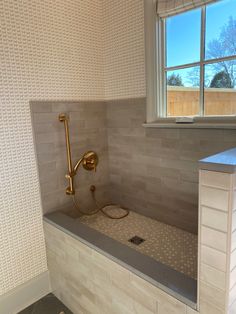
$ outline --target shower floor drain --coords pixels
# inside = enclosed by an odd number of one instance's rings
[[[133,236],[135,237],[130,238],[128,241],[136,245],[139,245],[145,241],[146,240],[138,236]]]

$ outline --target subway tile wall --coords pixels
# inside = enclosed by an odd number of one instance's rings
[[[65,194],[65,190],[68,184],[65,174],[68,173],[68,168],[64,127],[63,123],[59,122],[58,117],[59,113],[64,112],[68,114],[70,119],[69,123],[72,159],[74,165],[86,151],[91,150],[96,151],[99,157],[99,164],[96,173],[84,170],[82,166],[79,169],[75,178],[76,197],[82,209],[93,209],[95,205],[91,197],[89,188],[93,183],[97,188],[97,196],[102,204],[108,201],[107,192],[108,178],[108,152],[107,141],[106,118],[106,105],[102,102],[83,102],[31,102],[32,121],[34,132],[36,153],[38,162],[39,180],[40,182],[42,205],[44,213],[48,213],[57,209],[66,210],[74,209],[71,197]]]
[[[232,213],[231,220],[229,224],[229,228],[231,228],[231,236],[230,247],[228,248],[230,251],[230,263],[229,294],[229,314],[235,314],[236,312],[236,175],[234,175],[233,180],[233,196],[231,200],[232,204]]]
[[[97,313],[101,313],[101,308],[104,313],[154,313],[165,314],[169,313],[184,314],[190,313],[211,314],[236,314],[236,277],[235,228],[236,230],[235,192],[236,174],[200,170],[199,183],[199,252],[198,258],[199,266],[199,275],[198,312],[192,309],[168,295],[144,280],[105,257],[48,223],[44,223],[49,268],[53,289],[57,297],[76,313],[79,311]],[[208,214],[212,221],[222,218],[217,213],[225,214],[227,223],[226,228],[218,228],[219,221],[213,226],[203,219],[203,213],[207,207],[212,210]],[[219,193],[227,191],[227,198],[221,201],[220,206],[217,202],[209,204],[209,196],[202,198],[202,192],[206,187],[211,190],[210,198],[217,198]],[[75,298],[79,291],[83,298]],[[70,270],[65,265],[69,260]],[[82,280],[85,273],[87,280]],[[122,277],[122,284],[118,283]],[[68,299],[68,291],[71,291]]]
[[[90,196],[89,188],[92,183],[98,187],[98,198],[102,204],[111,201],[122,205],[142,214],[176,226],[197,234],[198,208],[198,160],[212,154],[236,146],[236,130],[168,129],[146,129],[141,125],[145,120],[145,97],[136,99],[107,101],[108,102],[32,102],[33,125],[34,129],[43,207],[44,213],[49,212],[66,205],[71,205],[71,199],[65,194],[67,166],[64,131],[63,124],[58,121],[58,113],[63,112],[69,112],[73,161],[75,162],[87,150],[92,149],[98,152],[100,160],[96,174],[80,169],[75,181],[78,191],[79,202],[82,208],[90,208],[94,206]],[[203,220],[208,221],[211,209],[207,206],[203,211]],[[224,221],[224,213],[216,211],[215,215],[222,216],[220,221]],[[208,222],[217,228],[217,219]],[[218,207],[220,203],[210,205],[207,199],[208,206]],[[222,199],[226,196],[225,191],[221,191]],[[207,196],[210,192],[202,190],[203,196],[205,191]],[[224,223],[219,227],[224,229]]]
[[[199,232],[199,284],[200,306],[200,312],[213,313],[228,313],[232,314],[235,313],[236,306],[235,299],[236,301],[235,276],[234,272],[236,263],[235,259],[234,238],[235,227],[233,222],[235,210],[234,208],[235,196],[235,174],[223,173],[201,170],[200,175],[199,194],[200,192],[199,205],[199,219],[200,223]],[[223,197],[220,202],[216,201],[223,191],[228,196],[225,198]],[[211,191],[207,196],[204,192],[206,188]],[[208,219],[205,219],[206,215],[206,209],[207,213]],[[214,204],[211,199],[215,200]]]
[[[145,98],[110,101],[107,104],[108,138],[110,182],[111,180],[110,194],[113,201],[141,213],[192,232],[197,233],[198,197],[198,160],[209,155],[234,147],[236,143],[236,130],[184,129],[158,129],[141,127],[146,117]],[[210,209],[206,208],[204,212],[204,219],[207,220]],[[221,211],[214,214],[224,216]],[[209,223],[217,225],[217,220]],[[222,197],[227,197],[223,190]],[[210,206],[215,204],[207,204]]]

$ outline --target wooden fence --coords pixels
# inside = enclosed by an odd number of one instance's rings
[[[199,98],[200,96],[199,89],[195,88],[181,87],[173,86],[169,86],[167,93],[167,110],[168,116],[179,116],[198,115],[199,109]],[[205,115],[236,115],[236,89],[207,88],[209,89],[205,89],[204,103]]]

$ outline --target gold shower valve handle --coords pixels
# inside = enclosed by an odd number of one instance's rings
[[[98,157],[96,153],[92,151],[88,151],[88,152],[84,154],[83,159],[82,166],[83,164],[84,169],[88,170],[89,171],[93,170],[96,171],[96,169],[98,162]]]

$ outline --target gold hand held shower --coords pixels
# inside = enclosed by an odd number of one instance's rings
[[[111,216],[108,212],[106,212],[104,208],[109,205],[114,206],[113,204],[109,204],[105,206],[100,207],[97,202],[95,195],[96,188],[93,184],[90,188],[91,193],[94,201],[97,207],[96,211],[90,212],[84,212],[80,207],[77,202],[75,197],[74,180],[73,180],[81,164],[85,170],[89,171],[96,170],[98,162],[98,158],[97,154],[93,151],[89,151],[84,154],[77,162],[73,168],[72,163],[70,144],[69,128],[68,124],[69,118],[64,112],[59,115],[59,121],[64,122],[65,131],[66,145],[67,156],[68,164],[68,173],[65,177],[69,180],[69,185],[66,189],[66,194],[71,195],[75,206],[80,213],[86,215],[93,215],[99,212],[101,212],[107,217],[111,219],[121,219],[129,215],[129,209],[123,209],[125,213],[120,216],[116,217]]]
[[[65,131],[66,145],[67,156],[68,166],[68,171],[69,173],[65,176],[69,181],[69,185],[66,189],[66,194],[71,195],[75,194],[74,185],[73,179],[74,173],[72,166],[71,154],[70,143],[70,139],[68,123],[69,118],[65,113],[61,113],[59,116],[59,120],[60,122],[64,122]]]
[[[73,178],[76,174],[78,169],[81,164],[85,170],[91,171],[92,170],[96,171],[96,169],[98,162],[98,157],[96,153],[92,151],[89,151],[84,154],[81,159],[80,158],[73,168],[72,163],[70,144],[69,126],[68,125],[69,117],[65,113],[61,113],[59,116],[59,120],[60,122],[64,122],[65,131],[66,145],[67,156],[68,166],[68,173],[65,177],[69,180],[69,185],[66,189],[66,194],[71,195],[75,195],[74,182]]]

